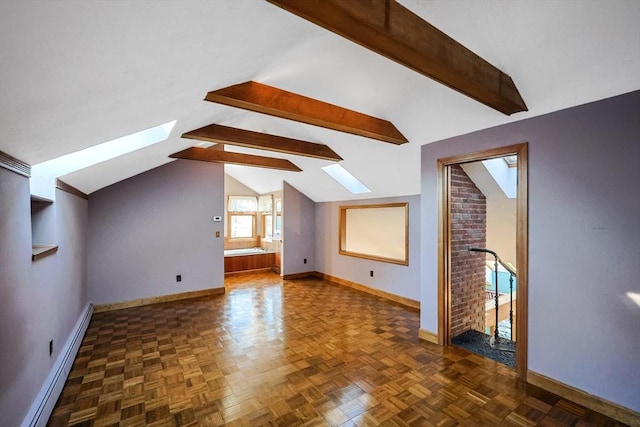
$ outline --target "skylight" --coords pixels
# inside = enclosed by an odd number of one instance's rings
[[[627,297],[633,301],[633,302],[639,306],[640,306],[640,293],[636,292],[628,291],[630,292],[626,292]]]
[[[368,188],[350,173],[337,163],[335,164],[323,167],[322,169],[334,179],[342,185],[353,194],[359,194],[368,193],[372,191]]]
[[[504,157],[500,158],[495,158],[482,161],[482,163],[498,185],[507,198],[513,199],[517,197],[517,168],[513,167],[510,167]],[[515,157],[517,163],[517,156],[512,156]]]
[[[510,168],[517,167],[517,155],[511,155],[503,157],[504,160]]]
[[[31,193],[53,199],[53,181],[57,178],[85,168],[146,147],[167,140],[176,122],[172,121],[167,123],[125,136],[43,162],[32,167]]]

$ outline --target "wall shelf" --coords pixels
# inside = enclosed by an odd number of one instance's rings
[[[42,258],[55,253],[58,249],[58,245],[32,245],[32,262]]]
[[[50,204],[54,203],[54,201],[50,199],[38,196],[32,194],[30,197],[31,199],[31,203],[34,204],[50,205]]]
[[[54,201],[50,199],[31,194],[30,198],[31,200],[31,217],[32,237],[32,262],[56,253],[58,249],[58,245],[44,244],[35,244],[34,242],[51,241],[53,239],[49,230],[52,224],[51,222],[53,211],[48,208],[53,205]]]

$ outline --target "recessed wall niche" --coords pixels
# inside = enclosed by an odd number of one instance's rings
[[[409,223],[408,212],[408,202],[373,205],[340,206],[339,231],[339,254],[403,265],[409,265],[408,241],[409,237],[408,228]]]
[[[55,234],[55,209],[52,200],[32,195],[31,196],[31,221],[32,243],[32,261],[36,260],[56,252],[59,247],[53,243],[56,241]]]

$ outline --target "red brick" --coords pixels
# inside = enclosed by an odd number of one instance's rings
[[[452,326],[452,337],[471,329],[484,331],[485,299],[485,258],[483,254],[468,252],[468,247],[486,247],[486,198],[459,166],[453,166],[451,180],[451,202],[450,206],[451,214],[451,265],[452,305],[451,310]]]

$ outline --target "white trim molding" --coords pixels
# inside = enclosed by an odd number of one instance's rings
[[[28,164],[4,152],[0,151],[0,166],[11,171],[30,178],[31,170],[31,166]]]
[[[21,427],[45,427],[50,416],[61,393],[74,361],[93,314],[93,305],[90,301],[85,307],[81,314],[46,380],[22,423]]]

